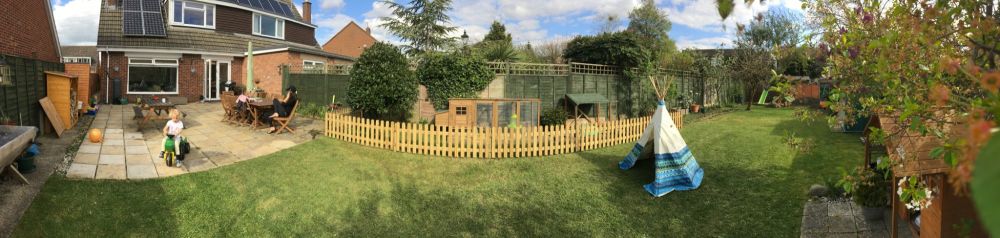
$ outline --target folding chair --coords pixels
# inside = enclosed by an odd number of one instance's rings
[[[276,130],[275,134],[279,134],[283,131],[287,131],[290,133],[294,133],[294,129],[288,126],[290,122],[294,117],[297,109],[302,102],[300,101],[295,103],[295,105],[292,110],[287,117],[275,117],[272,119],[280,125],[280,126],[278,130]]]

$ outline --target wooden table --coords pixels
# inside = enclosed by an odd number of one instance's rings
[[[144,115],[143,119],[138,122],[138,129],[141,130],[143,125],[150,121],[155,120],[170,120],[169,115],[169,110],[175,108],[176,104],[171,103],[154,102],[143,106],[143,110],[148,110],[148,112]]]
[[[252,122],[250,126],[253,130],[257,129],[257,126],[262,126],[264,125],[260,120],[264,113],[270,110],[273,110],[273,102],[266,101],[262,100],[252,101],[249,104],[252,118]]]

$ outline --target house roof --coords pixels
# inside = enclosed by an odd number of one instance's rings
[[[70,46],[62,46],[61,49],[63,57],[89,57],[93,59],[97,59],[97,49],[96,45],[72,45]]]
[[[322,45],[325,46],[331,43],[332,40],[336,38],[350,28],[356,28],[356,29],[366,33],[365,35],[372,39],[373,41],[377,41],[370,33],[368,30],[362,28],[352,20],[340,30],[326,42]]]
[[[288,41],[228,32],[221,32],[211,29],[205,29],[186,27],[177,27],[166,24],[167,37],[124,36],[122,28],[122,12],[120,8],[106,6],[106,1],[102,1],[102,6],[98,31],[97,50],[126,50],[133,49],[168,50],[182,52],[199,52],[209,54],[242,55],[246,52],[247,42],[253,42],[254,48],[291,47],[321,49],[318,45],[306,45]],[[297,10],[294,15],[298,16]]]
[[[291,46],[276,46],[274,47],[254,48],[254,54],[256,55],[287,51],[292,52],[304,53],[314,55],[340,59],[352,61],[356,61],[356,58],[348,56],[332,53],[317,49],[313,48],[307,48]]]

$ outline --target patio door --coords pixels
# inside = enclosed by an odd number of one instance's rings
[[[230,80],[230,75],[231,71],[230,66],[231,65],[230,61],[210,60],[205,60],[205,75],[203,87],[203,94],[206,100],[219,100],[221,93],[221,86]]]

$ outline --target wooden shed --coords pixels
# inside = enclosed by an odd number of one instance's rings
[[[518,124],[525,127],[532,126],[538,126],[541,112],[541,99],[484,99],[456,98],[449,100],[449,107],[447,111],[438,112],[435,116],[435,125],[441,125],[459,127],[503,127],[507,126],[516,118]]]
[[[987,237],[968,193],[962,194],[956,194],[956,190],[947,178],[952,168],[942,160],[930,156],[930,151],[941,145],[941,141],[932,135],[922,135],[904,128],[899,128],[897,116],[881,114],[872,117],[865,130],[865,137],[871,132],[870,128],[879,128],[887,133],[898,132],[890,135],[884,141],[884,145],[880,145],[871,140],[865,139],[866,153],[865,158],[866,164],[874,163],[872,159],[872,154],[884,147],[886,156],[897,165],[892,166],[891,197],[891,237],[897,237],[898,223],[903,223],[915,237],[960,237],[962,227],[957,225],[972,222],[968,236],[973,237]],[[896,194],[898,180],[910,176],[918,176],[936,193],[930,206],[919,212],[919,226],[917,222],[917,214],[908,211]],[[944,114],[942,118],[950,117]]]
[[[45,71],[46,76],[47,92],[48,97],[54,106],[62,122],[65,129],[71,128],[79,120],[79,114],[77,90],[78,85],[77,83],[78,77],[60,72]]]

